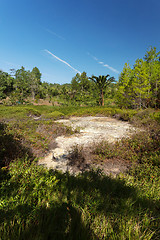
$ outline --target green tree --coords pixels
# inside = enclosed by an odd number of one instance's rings
[[[120,107],[128,108],[132,108],[133,101],[133,97],[132,82],[133,71],[130,67],[128,63],[125,63],[123,70],[120,75],[119,78],[119,80],[117,84],[118,89],[116,94],[116,98]]]
[[[144,57],[144,61],[143,59],[137,59],[132,69],[128,66],[130,65],[126,63],[121,74],[120,75],[118,83],[117,99],[119,106],[124,107],[137,108],[156,107],[160,107],[160,57],[159,59],[160,52],[157,52],[155,47],[150,47],[150,48],[147,52]]]
[[[156,48],[157,47],[152,47],[152,45],[146,53],[144,57],[144,60],[148,63],[152,63],[158,60],[159,59],[160,51],[159,52],[155,52],[157,51]]]
[[[153,107],[160,108],[160,61],[155,61],[152,65],[153,72],[151,78],[151,99],[152,103],[151,106]]]
[[[41,83],[41,78],[42,74],[41,74],[39,69],[36,67],[35,66],[32,70],[32,72],[37,80],[40,85]]]
[[[10,95],[13,90],[13,78],[7,73],[0,70],[0,99],[4,99],[8,96]]]
[[[157,52],[156,47],[150,47],[146,54],[145,53],[144,60],[146,61],[148,69],[149,83],[150,81],[151,91],[151,97],[150,106],[153,107],[160,107],[160,88],[160,68],[160,52]]]
[[[39,90],[39,86],[41,85],[41,74],[38,68],[36,67],[35,66],[29,74],[30,82],[30,87],[33,101],[35,99],[35,95],[38,94]]]
[[[30,72],[25,70],[25,69],[22,65],[21,69],[16,70],[14,83],[15,93],[16,97],[19,102],[23,103],[25,98],[28,96],[29,96],[30,88]]]
[[[90,79],[95,83],[98,89],[99,93],[99,105],[104,106],[104,93],[107,86],[115,80],[114,77],[110,77],[109,79],[109,75],[103,76],[105,75],[101,75],[98,77],[93,75],[93,76],[88,79]]]
[[[87,76],[86,72],[84,72],[80,74],[78,72],[74,78],[72,78],[71,85],[71,92],[72,90],[71,99],[74,101],[79,105],[82,103],[88,104],[87,103],[87,102],[91,97],[91,83]]]
[[[142,59],[138,59],[135,64],[134,66],[133,73],[134,71],[132,82],[132,87],[134,94],[134,101],[133,101],[135,106],[139,108],[144,108],[148,107],[149,103],[150,95],[150,90],[151,88],[148,73],[147,68],[147,64]]]

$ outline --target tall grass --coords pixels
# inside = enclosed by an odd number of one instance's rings
[[[114,179],[103,175],[100,171],[85,172],[85,173],[76,177],[68,175],[70,173],[62,174],[59,172],[49,171],[35,165],[24,159],[24,162],[20,161],[10,165],[10,169],[8,173],[2,169],[1,172],[1,191],[0,220],[0,233],[1,239],[96,239],[152,239],[157,239],[160,237],[159,226],[160,214],[158,210],[160,208],[159,197],[160,191],[158,190],[160,182],[159,179],[159,174],[156,168],[150,172],[153,178],[146,180],[141,171],[136,171],[136,177],[132,176],[118,177]],[[149,186],[153,187],[148,193]]]

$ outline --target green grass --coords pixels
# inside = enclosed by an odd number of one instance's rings
[[[7,123],[0,123],[0,166],[3,166],[7,164],[11,161],[24,156],[24,153],[26,153],[32,158],[41,157],[48,153],[48,151],[53,148],[54,140],[57,136],[64,135],[70,135],[78,131],[74,131],[69,127],[53,122],[53,119],[43,120],[35,120],[29,119],[23,120],[15,120],[10,121],[6,124]]]
[[[5,169],[1,169],[1,177],[3,180],[1,183],[0,226],[0,233],[1,239],[82,239],[152,239],[157,239],[160,237],[159,226],[160,215],[158,210],[160,207],[160,192],[159,188],[160,182],[160,174],[157,168],[147,166],[147,180],[145,176],[146,169],[142,169],[136,172],[136,176],[132,175],[118,177],[114,179],[103,175],[100,171],[95,171],[87,172],[76,177],[71,176],[68,174],[62,174],[58,172],[48,171],[26,160],[22,161],[18,161],[10,166],[8,174]]]
[[[14,107],[6,106],[0,106],[0,166],[8,165],[11,160],[15,160],[17,158],[21,158],[26,152],[31,158],[43,156],[51,149],[54,142],[54,138],[60,135],[65,134],[63,135],[72,134],[75,132],[69,127],[54,122],[54,120],[60,118],[65,115],[59,111],[58,111],[56,107],[44,106],[12,106]]]
[[[151,109],[142,111],[128,110],[124,110],[113,108],[79,108],[71,107],[67,108],[38,106],[29,106],[25,107],[20,106],[16,107],[0,107],[0,116],[1,120],[0,129],[0,157],[2,164],[0,170],[0,240],[10,240],[19,239],[23,240],[72,239],[84,239],[139,240],[160,239],[160,148],[159,144],[160,140],[159,111],[155,111]],[[111,176],[106,176],[99,170],[87,172],[77,176],[72,176],[67,173],[55,172],[36,165],[36,160],[32,150],[38,149],[47,151],[52,136],[56,136],[60,134],[72,134],[71,129],[67,129],[60,125],[55,125],[54,118],[68,117],[70,115],[95,115],[114,116],[120,119],[128,120],[144,127],[145,131],[138,134],[129,139],[123,139],[114,145],[104,142],[93,149],[97,161],[103,161],[117,158],[122,161],[129,161],[132,165],[128,173],[122,174],[114,178]],[[42,116],[37,121],[33,118],[37,116]]]
[[[46,106],[20,105],[18,106],[0,106],[0,119],[3,120],[10,119],[8,120],[17,119],[26,119],[35,117],[48,118],[52,119],[64,117],[75,116],[85,116],[90,115],[94,116],[99,115],[114,117],[121,120],[127,121],[131,121],[138,120],[142,121],[142,120],[146,121],[150,119],[151,120],[155,120],[159,122],[160,122],[160,111],[158,110],[149,109],[143,110],[136,110],[120,109],[113,106],[113,107],[86,107],[64,106]]]

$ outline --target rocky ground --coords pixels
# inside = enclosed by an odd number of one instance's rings
[[[65,172],[68,170],[72,174],[76,174],[85,170],[88,170],[92,168],[100,168],[105,174],[109,174],[116,175],[121,172],[125,172],[128,168],[128,164],[116,161],[110,161],[104,162],[100,164],[96,164],[91,161],[91,155],[92,150],[96,144],[101,142],[106,141],[114,143],[115,141],[124,137],[128,137],[135,132],[135,128],[134,128],[127,122],[117,120],[112,118],[106,117],[96,117],[91,116],[87,117],[72,117],[69,119],[63,119],[55,121],[71,127],[74,131],[76,128],[80,132],[69,136],[60,136],[55,139],[56,144],[56,148],[52,149],[49,155],[39,160],[38,164],[43,165],[47,167]]]

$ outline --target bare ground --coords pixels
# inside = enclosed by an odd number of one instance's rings
[[[96,162],[92,153],[95,145],[103,141],[107,141],[113,143],[123,137],[128,137],[135,132],[135,128],[134,128],[127,122],[117,120],[112,118],[106,117],[96,117],[91,116],[87,117],[72,117],[69,119],[62,119],[55,122],[63,123],[66,126],[70,126],[73,130],[77,129],[80,132],[69,136],[59,136],[55,139],[56,147],[51,150],[49,154],[45,157],[39,160],[38,164],[46,166],[48,168],[50,168],[64,172],[68,171],[72,174],[76,174],[92,168],[100,168],[105,174],[110,175],[110,174],[115,175],[119,174],[121,172],[125,172],[131,165],[127,162],[123,162],[117,159],[107,160],[107,159],[102,162],[98,163]]]

